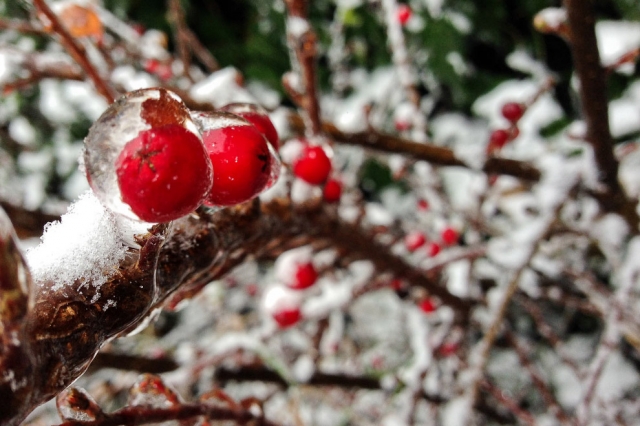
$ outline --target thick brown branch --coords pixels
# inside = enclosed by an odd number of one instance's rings
[[[608,115],[608,105],[605,69],[601,66],[595,31],[595,17],[593,0],[565,0],[564,5],[567,12],[567,18],[569,26],[569,36],[573,52],[573,56],[576,73],[580,82],[579,91],[582,109],[587,128],[586,133],[587,140],[593,147],[595,160],[598,167],[600,182],[606,187],[603,196],[598,199],[605,210],[618,212],[624,215],[630,224],[634,233],[637,229],[638,217],[634,210],[628,206],[628,202],[618,180],[618,164],[613,151],[613,141],[610,131]]]
[[[33,296],[34,304],[28,311],[21,333],[20,341],[31,345],[35,363],[14,370],[17,378],[27,374],[35,380],[29,395],[9,410],[0,412],[0,420],[10,425],[16,424],[34,407],[57,394],[85,371],[96,352],[105,341],[122,332],[134,328],[154,309],[161,306],[178,289],[198,288],[223,274],[250,256],[260,256],[281,246],[306,244],[313,240],[325,240],[345,249],[355,256],[370,259],[380,271],[389,271],[425,288],[462,314],[466,313],[467,303],[451,295],[434,278],[425,276],[375,242],[356,226],[343,223],[326,208],[306,206],[296,207],[285,200],[275,200],[262,206],[256,201],[210,214],[202,211],[173,222],[171,226],[157,225],[140,241],[141,247],[137,261],[130,258],[122,263],[117,273],[98,289],[91,285],[83,285],[79,282],[54,291],[51,286],[56,283],[41,283]]]

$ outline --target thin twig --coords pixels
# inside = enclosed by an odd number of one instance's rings
[[[79,44],[60,21],[56,15],[43,0],[33,0],[36,7],[50,22],[53,32],[60,36],[60,42],[68,52],[87,74],[94,84],[97,90],[105,99],[108,103],[112,103],[117,96],[116,91],[108,85],[108,83],[100,76],[98,71],[90,61],[83,46]]]
[[[304,90],[302,94],[302,106],[309,121],[309,130],[313,136],[319,135],[322,130],[319,103],[317,91],[316,61],[317,47],[317,37],[311,25],[308,20],[307,11],[308,7],[307,0],[285,0],[288,11],[287,33],[288,39],[297,60],[298,70],[302,79]]]
[[[162,422],[173,420],[183,420],[203,416],[213,420],[231,420],[241,424],[245,424],[252,421],[258,421],[265,426],[277,426],[276,423],[269,421],[246,410],[222,408],[201,403],[199,404],[182,404],[175,407],[165,408],[154,408],[146,406],[133,406],[124,408],[106,416],[102,419],[91,421],[67,421],[58,426],[112,426],[127,425],[131,426]]]

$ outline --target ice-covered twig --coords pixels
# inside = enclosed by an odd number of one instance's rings
[[[629,243],[624,263],[614,275],[618,287],[609,305],[605,319],[605,324],[600,343],[597,348],[596,353],[587,370],[587,374],[582,385],[583,392],[581,400],[576,409],[576,416],[580,425],[586,425],[589,421],[596,389],[604,367],[609,357],[613,353],[617,346],[623,330],[624,309],[630,301],[633,289],[637,286],[640,275],[640,269],[636,261],[640,255],[640,237],[635,237]]]
[[[285,0],[288,12],[287,23],[287,37],[292,51],[292,62],[298,65],[293,67],[294,71],[298,70],[302,83],[300,100],[308,121],[308,129],[312,135],[319,135],[322,130],[321,123],[320,107],[317,93],[316,58],[317,50],[316,45],[317,37],[307,17],[308,0]]]
[[[29,22],[23,20],[15,19],[10,19],[2,18],[0,21],[0,30],[10,30],[20,32],[25,34],[40,35],[47,35],[47,33],[43,28],[39,26],[35,26]]]
[[[145,406],[129,406],[107,415],[101,419],[90,421],[67,421],[58,426],[106,426],[154,424],[174,420],[184,420],[202,417],[218,421],[228,420],[236,422],[238,424],[245,424],[256,421],[265,426],[277,426],[277,424],[255,415],[249,410],[237,408],[223,408],[203,403],[195,404],[180,404],[174,407],[166,408],[157,408]]]
[[[70,34],[68,30],[60,21],[56,15],[49,7],[44,0],[33,0],[34,4],[39,11],[49,22],[54,33],[58,34],[60,38],[60,42],[68,52],[87,74],[95,86],[97,91],[103,96],[108,103],[112,103],[117,96],[117,92],[111,87],[107,81],[100,76],[98,71],[90,61],[83,46]]]
[[[507,408],[523,423],[532,426],[538,425],[532,414],[524,409],[515,401],[504,392],[488,381],[484,379],[481,383],[482,388],[489,392],[494,398]]]
[[[416,86],[417,74],[411,63],[407,50],[404,36],[400,22],[397,15],[398,7],[396,0],[382,0],[381,3],[383,11],[388,43],[392,54],[392,61],[397,72],[400,83],[406,93],[408,99],[414,107],[412,122],[414,129],[421,139],[426,139],[426,120],[422,115],[420,110],[421,106],[421,98]]]
[[[552,202],[543,213],[531,230],[527,231],[526,240],[519,243],[525,245],[524,252],[519,258],[518,264],[513,267],[509,274],[508,282],[501,291],[500,299],[492,309],[492,316],[483,338],[470,350],[468,370],[462,374],[460,382],[463,393],[463,403],[460,408],[464,411],[461,417],[467,421],[471,418],[471,409],[476,403],[484,374],[484,370],[489,359],[491,349],[500,332],[508,308],[517,289],[523,273],[538,250],[541,243],[547,236],[557,219],[557,215],[565,199],[560,193]],[[564,187],[564,197],[568,194],[570,188]],[[547,181],[547,185],[552,183]]]
[[[548,409],[558,420],[562,424],[567,425],[571,424],[570,419],[560,406],[548,385],[530,360],[528,354],[528,350],[516,335],[511,331],[507,331],[506,336],[508,340],[518,356],[520,363],[524,366],[538,391],[547,405]]]

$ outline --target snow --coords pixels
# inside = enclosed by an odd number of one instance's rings
[[[295,38],[299,38],[303,36],[307,32],[310,30],[309,22],[305,19],[300,17],[293,16],[289,16],[287,20],[287,32]]]
[[[8,130],[10,137],[19,143],[25,146],[33,146],[36,141],[36,130],[24,116],[17,116],[9,122]]]
[[[106,209],[90,191],[79,198],[58,221],[48,224],[41,239],[41,244],[26,253],[26,258],[32,272],[34,283],[40,286],[48,286],[53,292],[74,284],[91,285],[98,288],[115,273],[120,262],[126,256],[127,248],[122,241],[122,236],[116,219],[113,214]]]
[[[214,107],[219,108],[230,103],[237,102],[256,103],[254,97],[245,89],[238,85],[238,81],[240,77],[240,73],[234,67],[227,67],[213,73],[203,80],[193,85],[189,91],[190,95],[195,101],[212,104]]]
[[[299,266],[313,262],[313,249],[309,246],[304,246],[299,248],[294,249],[284,252],[279,256],[274,265],[274,275],[281,283],[288,286],[295,285],[296,281],[295,276],[298,270]]]
[[[640,23],[637,22],[623,21],[618,20],[614,21],[603,20],[596,23],[596,33],[601,61],[605,66],[614,62],[624,54],[636,48],[640,47]]]

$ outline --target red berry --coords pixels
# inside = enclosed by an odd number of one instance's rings
[[[121,193],[122,199],[140,219],[150,222],[165,222],[179,218],[195,210],[201,203],[211,187],[212,177],[212,167],[202,143],[195,134],[176,124],[170,124],[156,128],[142,131],[137,136],[126,144],[116,161],[117,180]]]
[[[290,288],[297,290],[302,290],[311,287],[316,281],[318,277],[318,274],[313,264],[311,263],[307,263],[298,265],[294,275],[294,280],[290,284]]]
[[[246,287],[246,291],[248,295],[252,297],[256,295],[258,291],[258,287],[257,285],[252,283],[253,284],[248,284]]]
[[[489,144],[494,146],[499,149],[503,148],[510,140],[510,135],[508,130],[502,129],[496,129],[491,133],[490,137]]]
[[[431,257],[433,257],[440,253],[441,249],[440,245],[434,242],[431,242],[427,247],[427,254]]]
[[[509,103],[504,104],[501,111],[503,116],[508,120],[513,123],[517,122],[523,115],[525,111],[523,105],[519,103],[511,102],[507,102]]]
[[[147,59],[144,63],[144,68],[147,72],[151,73],[155,73],[159,67],[160,63],[157,59]]]
[[[458,347],[457,343],[451,342],[445,342],[440,348],[439,353],[440,352],[442,356],[450,356],[454,355],[457,351]]]
[[[301,313],[299,308],[285,308],[274,313],[273,316],[274,319],[278,324],[281,328],[286,328],[294,325],[300,321],[301,317]]]
[[[260,107],[258,105],[245,103],[232,103],[221,108],[221,110],[235,114],[245,119],[251,123],[266,137],[268,141],[276,151],[279,149],[279,136],[272,122],[266,112]]]
[[[335,203],[339,201],[341,197],[342,186],[339,180],[333,179],[329,179],[326,183],[323,190],[323,194],[324,200],[328,203]]]
[[[264,189],[269,182],[271,166],[271,157],[266,140],[257,128],[251,125],[233,125],[226,127],[214,128],[203,133],[203,140],[214,169],[213,186],[205,201],[207,205],[228,206],[244,202],[254,197]]]
[[[296,176],[310,184],[315,185],[322,185],[327,179],[331,170],[331,162],[324,150],[321,146],[306,146],[298,159],[293,163],[293,171]]]
[[[397,8],[397,18],[401,25],[406,25],[412,15],[412,11],[410,7],[406,4],[399,4]]]
[[[420,303],[419,306],[422,311],[427,314],[433,313],[436,309],[436,306],[434,302],[431,298],[427,298]]]
[[[397,278],[391,281],[390,285],[393,290],[400,290],[404,288],[404,283],[401,279],[397,279]]]
[[[454,229],[450,227],[447,227],[442,231],[441,236],[442,241],[447,245],[452,245],[456,243],[457,243],[459,237],[458,232]]]
[[[422,199],[420,199],[417,204],[418,209],[423,211],[428,210],[429,206],[428,202],[426,200]]]
[[[410,233],[405,236],[404,241],[406,247],[408,251],[413,252],[424,245],[426,242],[426,238],[423,233],[415,231]]]

